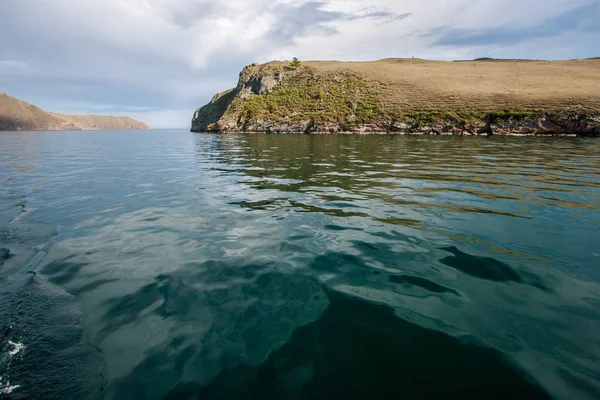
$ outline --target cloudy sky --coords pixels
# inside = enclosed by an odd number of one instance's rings
[[[147,122],[154,128],[188,128],[193,110],[207,102],[214,93],[234,86],[240,69],[249,63],[289,59],[296,56],[302,59],[370,60],[391,57],[414,57],[449,60],[482,57],[557,59],[600,57],[600,1],[596,0],[305,0],[1,0],[0,19],[0,90],[53,112],[129,115]]]

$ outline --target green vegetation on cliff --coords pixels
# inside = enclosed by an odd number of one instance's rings
[[[393,59],[369,63],[305,62],[292,64],[279,62],[248,66],[242,70],[237,88],[215,96],[211,103],[197,111],[192,122],[192,131],[303,132],[357,132],[458,133],[529,133],[592,134],[600,133],[600,62],[594,60],[565,62],[512,61],[448,63]]]
[[[345,123],[351,122],[362,123],[368,122],[381,115],[376,95],[358,74],[346,73],[331,76],[323,75],[317,76],[311,67],[302,67],[295,70],[288,70],[285,82],[270,90],[264,95],[235,98],[231,106],[224,115],[224,118],[241,115],[246,121],[283,120],[290,122],[298,122],[309,120],[318,123],[334,122]],[[271,66],[274,76],[281,76],[286,73],[285,67]]]

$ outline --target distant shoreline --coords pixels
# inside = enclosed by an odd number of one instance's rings
[[[144,123],[125,116],[81,115],[70,115],[53,113],[47,112],[33,105],[20,100],[6,94],[0,93],[0,131],[11,131],[15,132],[30,131],[78,131],[109,130],[146,130],[150,128]]]

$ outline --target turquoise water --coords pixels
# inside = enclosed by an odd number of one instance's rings
[[[600,397],[600,141],[594,139],[362,136],[223,136],[174,131],[142,132],[27,132],[0,133],[0,389],[6,398],[209,399],[422,398],[542,398],[591,399]]]

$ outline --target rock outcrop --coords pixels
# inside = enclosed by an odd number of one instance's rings
[[[295,67],[288,63],[274,62],[262,65],[253,64],[242,69],[237,87],[214,96],[211,102],[195,112],[192,122],[192,131],[201,132],[296,133],[375,133],[457,135],[553,135],[600,136],[600,60],[587,60],[552,62],[531,61],[459,62],[436,62],[391,59],[370,63],[307,62]]]
[[[30,131],[53,130],[119,130],[142,129],[150,129],[145,123],[134,120],[128,117],[99,116],[93,115],[66,115],[50,113],[43,110],[31,104],[27,103],[5,94],[0,94],[0,131]]]

